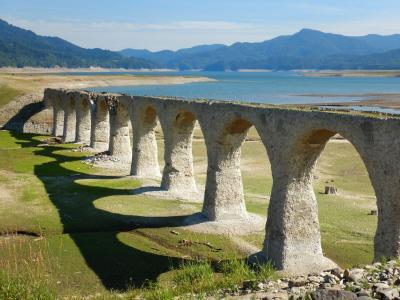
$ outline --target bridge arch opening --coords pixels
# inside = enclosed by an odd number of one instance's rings
[[[267,191],[265,180],[271,175],[267,173],[270,168],[267,154],[257,130],[250,121],[244,118],[239,117],[231,120],[223,127],[221,133],[217,136],[216,141],[213,146],[208,145],[210,151],[208,173],[203,212],[210,220],[222,220],[249,219],[248,211],[262,215],[265,215],[267,203],[266,195]]]
[[[137,107],[138,115],[133,116],[132,123],[133,136],[132,141],[132,152],[131,175],[143,177],[160,177],[159,151],[162,146],[162,130],[159,124],[158,114],[156,108],[148,104],[146,107]]]
[[[310,132],[305,138],[305,161],[309,162],[305,169],[311,175],[312,185],[318,207],[318,216],[321,238],[322,250],[327,257],[344,267],[348,267],[358,264],[369,264],[374,258],[374,247],[373,243],[377,225],[377,219],[376,194],[371,182],[367,168],[356,146],[342,134],[334,130],[318,129]]]
[[[201,200],[198,187],[196,183],[193,156],[193,152],[198,152],[200,144],[193,141],[195,132],[199,133],[199,129],[195,113],[186,110],[182,110],[173,114],[171,119],[167,116],[168,119],[164,119],[162,123],[164,127],[164,162],[165,162],[161,187],[176,194],[180,197],[189,200]]]

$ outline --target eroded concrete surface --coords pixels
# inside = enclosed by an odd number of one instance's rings
[[[265,229],[266,236],[263,250],[256,255],[258,259],[271,260],[277,268],[291,274],[308,273],[331,268],[336,264],[323,256],[316,199],[312,186],[312,174],[317,160],[330,137],[338,133],[352,143],[364,161],[377,197],[378,215],[378,225],[375,238],[375,259],[400,256],[400,130],[400,119],[391,116],[354,114],[328,111],[291,109],[276,106],[250,105],[224,102],[192,101],[178,99],[101,94],[73,91],[46,89],[45,101],[54,111],[54,134],[61,134],[61,126],[65,142],[85,142],[88,135],[88,110],[77,112],[83,108],[75,103],[82,103],[82,99],[89,99],[91,120],[90,145],[97,151],[107,151],[121,158],[124,164],[130,165],[130,175],[146,178],[156,178],[162,176],[160,191],[185,195],[198,193],[193,171],[192,142],[194,123],[199,122],[206,143],[208,160],[207,177],[201,214],[187,220],[187,224],[196,230],[199,223],[207,223],[209,227],[229,228],[234,232],[235,227],[257,230],[260,219],[250,215],[246,211],[240,167],[241,146],[250,127],[255,126],[267,151],[272,170],[273,186]],[[158,164],[155,128],[158,121],[161,125],[165,139],[165,166],[162,175]],[[133,141],[129,139],[129,122],[133,131]]]

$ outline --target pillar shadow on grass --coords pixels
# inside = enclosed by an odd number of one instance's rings
[[[132,286],[140,287],[147,281],[155,280],[161,274],[169,270],[174,265],[181,263],[182,259],[145,252],[122,243],[117,236],[119,232],[142,228],[157,228],[173,226],[180,226],[189,215],[160,217],[132,216],[123,215],[102,210],[94,207],[94,201],[103,197],[119,195],[132,195],[132,189],[123,189],[84,185],[77,182],[77,179],[106,179],[119,178],[114,176],[98,176],[70,170],[61,165],[66,162],[80,161],[81,157],[66,156],[59,153],[59,151],[72,149],[57,145],[40,147],[34,151],[35,155],[50,157],[54,159],[53,161],[34,165],[34,174],[42,181],[51,201],[57,209],[63,228],[63,233],[68,234],[78,247],[87,264],[97,275],[107,289],[123,291]],[[19,142],[23,148],[37,146],[41,143],[33,139],[33,135],[12,135],[17,138],[23,140]],[[148,190],[150,188],[138,188],[134,194],[144,190]]]

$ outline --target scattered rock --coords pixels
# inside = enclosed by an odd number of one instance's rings
[[[350,270],[346,269],[344,272],[344,278],[349,281],[357,283],[358,282],[362,279],[365,272],[365,270],[363,269],[354,269]]]
[[[290,280],[288,284],[289,288],[295,287],[299,287],[307,285],[308,281],[307,279],[300,277],[302,278],[298,278],[294,280]]]
[[[340,268],[335,268],[331,270],[331,274],[335,276],[340,279],[344,277],[343,276],[344,270]]]
[[[371,210],[369,214],[370,215],[377,215],[378,213],[378,211],[376,210]]]
[[[376,292],[377,297],[378,295],[378,299],[385,300],[392,300],[399,297],[399,292],[397,289],[389,288],[384,288],[382,289],[378,289]]]
[[[180,233],[176,231],[172,230],[169,232],[175,235],[180,235]]]
[[[230,290],[224,290],[220,292],[220,298],[228,299],[232,298],[276,300],[280,299],[307,300],[331,300],[338,299],[345,300],[349,299],[366,300],[376,299],[387,300],[400,300],[399,292],[400,290],[400,266],[398,261],[393,260],[386,263],[376,263],[360,268],[356,268],[343,270],[339,268],[324,271],[318,274],[310,274],[306,276],[299,276],[288,278],[284,278],[274,281],[266,281],[248,280],[244,282],[239,286]],[[205,242],[191,242],[194,244],[208,244]],[[184,245],[188,242],[182,242]]]
[[[325,186],[325,194],[337,194],[337,188],[333,186]]]
[[[317,290],[311,294],[311,298],[314,300],[353,300],[357,299],[357,295],[351,292],[342,290],[332,289],[325,289],[321,290]]]

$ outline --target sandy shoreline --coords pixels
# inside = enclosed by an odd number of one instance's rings
[[[175,72],[178,70],[170,69],[117,69],[96,67],[90,68],[44,68],[26,67],[22,68],[6,67],[0,67],[0,73],[4,73],[8,74],[12,73],[17,74],[45,74],[68,73],[98,73],[102,72],[113,73],[118,73],[139,72]]]
[[[118,75],[120,74],[100,75],[96,74],[92,75],[73,75],[35,73],[25,72],[27,73],[2,73],[0,70],[0,85],[6,85],[22,91],[26,93],[42,93],[45,87],[55,88],[78,89],[83,89],[91,87],[122,86],[153,85],[170,85],[203,82],[210,82],[215,80],[208,77],[160,75],[132,75],[128,74]]]
[[[400,109],[400,93],[375,93],[373,94],[310,94],[300,95],[298,96],[312,97],[335,98],[333,97],[348,98],[360,98],[360,100],[347,101],[337,102],[322,102],[318,103],[306,104],[304,105],[315,106],[364,106],[385,108]]]
[[[311,71],[312,70],[307,71],[301,70],[296,71],[302,76],[307,77],[400,77],[400,70],[351,70],[335,71],[331,70]]]

